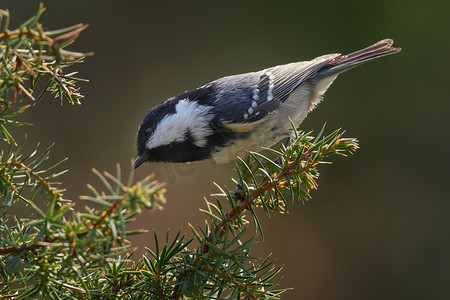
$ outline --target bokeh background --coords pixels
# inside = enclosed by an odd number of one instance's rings
[[[304,205],[297,203],[290,206],[288,214],[262,218],[265,235],[253,252],[254,256],[265,257],[271,253],[277,264],[284,266],[280,286],[294,289],[284,294],[283,299],[450,299],[450,268],[449,107],[450,6],[448,1],[286,1],[184,1],[90,0],[62,1],[43,1],[47,9],[41,20],[46,29],[56,29],[82,22],[91,24],[70,50],[96,52],[78,67],[81,77],[88,78],[91,83],[81,85],[85,97],[81,106],[59,105],[59,101],[48,98],[21,118],[35,124],[32,128],[18,129],[18,134],[29,132],[29,144],[41,143],[43,148],[55,142],[52,156],[55,161],[69,156],[68,172],[63,178],[67,198],[77,201],[79,210],[84,206],[77,196],[88,193],[86,183],[98,184],[90,168],[113,171],[118,162],[126,172],[135,153],[135,134],[141,119],[152,106],[172,96],[223,76],[262,69],[273,65],[309,59],[322,54],[337,52],[348,53],[387,37],[395,38],[395,45],[403,48],[402,53],[372,62],[342,75],[327,92],[325,99],[300,127],[304,130],[319,130],[326,121],[328,132],[340,127],[360,140],[361,149],[348,158],[334,158],[332,166],[322,166],[318,190],[312,193],[313,199]],[[141,214],[132,227],[154,230],[162,237],[168,229],[174,233],[180,229],[190,235],[187,223],[204,225],[204,217],[197,209],[204,206],[204,197],[216,191],[211,181],[232,186],[233,164],[216,165],[208,161],[183,165],[147,164],[137,169],[137,179],[154,171],[159,180],[168,182],[168,202],[163,211]],[[17,25],[37,11],[39,1],[21,0],[2,0],[0,7],[10,9],[13,24]],[[154,245],[151,233],[133,240],[139,255]]]

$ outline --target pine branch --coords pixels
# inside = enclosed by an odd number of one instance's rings
[[[0,296],[7,298],[28,299],[32,298],[69,299],[179,299],[186,298],[209,299],[278,299],[286,289],[277,289],[280,269],[267,258],[262,260],[249,255],[256,242],[256,237],[245,238],[249,223],[245,215],[250,215],[262,236],[263,231],[256,212],[261,209],[266,213],[284,213],[288,208],[288,199],[306,201],[310,199],[310,191],[317,188],[318,166],[326,163],[329,156],[350,154],[358,148],[356,139],[343,138],[339,130],[323,137],[324,128],[315,139],[308,133],[298,133],[293,126],[295,137],[290,145],[279,150],[269,149],[263,154],[252,153],[237,164],[236,188],[231,190],[216,184],[219,190],[212,201],[206,200],[206,208],[201,210],[206,215],[208,222],[204,228],[191,226],[193,238],[189,240],[179,232],[171,239],[168,232],[162,244],[154,233],[156,247],[132,262],[133,248],[127,240],[128,236],[146,231],[141,229],[130,231],[127,226],[143,209],[160,210],[165,202],[165,187],[151,176],[134,183],[132,174],[126,183],[122,181],[121,170],[118,165],[114,174],[92,170],[102,184],[102,189],[87,185],[92,195],[79,197],[88,204],[83,211],[75,210],[74,204],[63,196],[64,190],[56,187],[59,183],[54,180],[66,171],[56,171],[62,162],[49,163],[50,147],[42,151],[37,146],[30,152],[23,152],[25,141],[19,145],[7,128],[26,124],[13,119],[40,101],[45,94],[52,93],[62,101],[66,99],[71,103],[81,103],[78,84],[82,79],[76,77],[76,72],[66,73],[65,69],[83,61],[84,54],[65,50],[87,26],[80,24],[54,31],[44,31],[38,21],[45,8],[41,5],[35,15],[16,29],[9,30],[9,12],[0,9],[0,131],[9,148],[0,154]],[[21,220],[10,213],[10,209],[22,201],[33,210],[33,215]],[[31,99],[33,105],[23,105],[16,108],[17,102]],[[37,82],[44,80],[44,89],[36,90]],[[188,248],[195,238],[199,245],[193,249]]]
[[[295,132],[296,136],[294,140],[289,146],[281,151],[272,151],[279,155],[276,161],[262,155],[254,153],[246,160],[242,160],[238,168],[238,172],[241,184],[244,188],[239,193],[240,205],[234,206],[235,197],[224,188],[220,188],[221,193],[216,196],[226,199],[231,208],[230,212],[226,213],[218,200],[217,205],[207,202],[209,208],[205,213],[210,219],[213,226],[211,230],[205,230],[202,236],[191,226],[195,236],[202,246],[198,249],[196,258],[191,261],[186,269],[177,276],[178,283],[171,298],[180,299],[182,295],[183,283],[192,273],[204,269],[203,261],[208,261],[207,257],[213,247],[217,250],[216,245],[228,241],[227,234],[231,228],[235,237],[244,227],[243,216],[246,211],[250,210],[257,226],[261,229],[257,216],[253,207],[262,207],[266,212],[285,211],[286,205],[283,194],[290,194],[293,201],[295,194],[302,201],[309,199],[309,190],[317,188],[316,180],[318,176],[317,165],[324,162],[325,158],[333,154],[345,155],[344,151],[350,153],[356,150],[358,146],[355,139],[342,138],[342,133],[336,131],[325,137],[321,138],[322,131],[315,140],[307,134],[299,134]],[[245,289],[246,284],[236,280],[236,286],[249,297],[257,297]],[[283,162],[279,166],[275,161]],[[211,208],[215,210],[215,214]]]
[[[20,95],[23,94],[36,104],[48,91],[63,102],[64,97],[72,104],[79,104],[82,97],[76,84],[87,80],[74,77],[75,73],[65,74],[63,69],[77,63],[82,62],[84,57],[93,53],[81,53],[68,51],[63,48],[71,44],[88,25],[80,24],[59,30],[53,31],[44,31],[38,20],[45,10],[41,2],[37,14],[25,22],[17,29],[9,29],[9,11],[0,9],[0,129],[5,140],[9,143],[17,143],[5,126],[19,126],[27,123],[9,120],[31,107],[27,105],[14,109]],[[39,91],[36,90],[38,81],[47,79],[46,87]],[[14,92],[11,100],[9,92],[12,88]],[[26,81],[31,83],[29,89],[25,85]]]
[[[47,283],[45,287],[40,284],[35,285],[41,288],[40,293],[50,293],[47,289],[51,286],[58,287],[65,280],[71,281],[70,288],[57,288],[63,294],[70,290],[83,294],[89,291],[79,289],[82,278],[95,270],[99,274],[104,274],[103,266],[106,262],[104,258],[116,259],[118,255],[126,253],[130,250],[130,246],[126,243],[126,236],[144,231],[132,232],[125,230],[126,225],[142,207],[157,210],[164,201],[165,190],[161,184],[153,180],[151,176],[133,184],[132,177],[126,185],[120,182],[120,168],[117,166],[117,174],[114,176],[106,172],[104,174],[96,173],[109,193],[99,192],[91,186],[94,197],[83,196],[82,198],[99,206],[99,209],[88,208],[86,213],[76,212],[68,221],[63,214],[73,207],[70,202],[55,202],[61,205],[58,212],[48,210],[41,218],[24,220],[23,225],[9,226],[4,222],[0,222],[0,245],[12,245],[7,247],[0,247],[0,255],[6,255],[11,259],[5,260],[5,265],[0,267],[0,273],[5,281],[0,283],[0,289],[11,286],[14,282],[25,284],[37,283],[52,278],[53,282]],[[30,269],[24,272],[20,269],[15,269],[18,260]],[[82,277],[74,277],[74,266]],[[11,280],[16,273],[22,274],[18,278]],[[21,237],[23,242],[20,246],[16,239]],[[46,269],[42,278],[42,268]],[[23,296],[32,296],[26,292]],[[128,285],[118,285],[124,288]],[[33,270],[36,266],[40,269]]]

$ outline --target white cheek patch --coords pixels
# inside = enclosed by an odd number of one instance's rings
[[[166,115],[159,123],[146,144],[146,149],[152,149],[157,147],[179,142],[186,140],[188,131],[196,146],[200,147],[204,147],[207,145],[207,141],[206,137],[213,134],[213,130],[210,128],[209,123],[214,117],[211,111],[213,107],[210,106],[200,105],[195,101],[189,101],[186,99],[179,101],[176,105],[176,112],[173,114]]]

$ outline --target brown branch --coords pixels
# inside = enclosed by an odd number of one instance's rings
[[[22,252],[23,251],[29,251],[35,254],[36,254],[36,249],[38,249],[47,246],[46,244],[38,243],[34,244],[28,245],[24,245],[18,248],[12,248],[14,247],[6,248],[0,248],[0,255],[6,255],[4,254],[14,253],[18,254]]]
[[[234,209],[228,214],[228,218],[221,221],[214,229],[216,233],[221,229],[228,223],[236,218],[236,215],[240,212],[244,210],[256,199],[260,197],[260,195],[275,187],[278,183],[269,182],[259,189],[251,194],[249,199],[244,200],[239,207]],[[275,182],[279,181],[282,178],[290,174],[291,170],[298,166],[299,163],[303,160],[309,155],[310,155],[310,151],[306,151],[308,152],[303,153],[301,158],[291,163],[287,168],[282,170],[275,178]],[[303,168],[298,172],[301,173],[310,169]],[[219,237],[223,237],[224,233],[223,231]],[[261,184],[266,180],[263,179],[260,184]]]
[[[225,228],[232,221],[236,219],[238,213],[244,211],[256,199],[260,197],[260,195],[279,185],[279,180],[289,175],[296,175],[307,172],[313,167],[318,164],[318,158],[314,159],[295,173],[290,172],[295,168],[303,161],[312,154],[311,150],[309,149],[302,154],[300,158],[294,161],[277,175],[273,181],[266,184],[261,188],[251,193],[250,197],[242,202],[240,206],[228,213],[228,218],[224,218],[214,229],[214,234]],[[341,133],[334,138],[337,140],[333,145],[333,147],[323,148],[319,156],[322,156],[334,150],[340,143],[339,139],[342,135]],[[202,247],[202,252],[191,264],[193,267],[197,264],[205,253],[210,252],[207,243]],[[177,285],[174,289],[171,299],[180,299],[181,296],[180,285]],[[177,276],[177,282],[185,276],[189,271],[185,271]],[[209,242],[212,240],[212,233],[206,238],[206,242]],[[225,229],[219,234],[221,239],[225,234]],[[261,180],[260,185],[267,179],[265,178]]]
[[[58,240],[61,240],[65,242],[70,243],[69,247],[70,246],[74,252],[75,256],[77,256],[82,262],[82,258],[78,254],[76,250],[76,246],[75,241],[71,238],[69,234],[63,237],[59,237],[48,238],[43,241],[28,245],[24,245],[18,248],[14,247],[0,248],[0,255],[3,255],[11,253],[20,253],[23,251],[29,251],[38,256],[40,256],[36,250],[40,248],[47,247],[49,243],[52,243]],[[105,222],[107,216],[111,214],[119,208],[124,202],[124,200],[120,200],[113,203],[112,207],[109,208],[101,213],[99,220],[87,224],[92,228],[99,228],[101,224]],[[89,231],[84,231],[86,232],[76,234],[77,238],[81,238],[89,233]]]
[[[92,222],[93,227],[98,228],[98,226],[105,222],[107,216],[112,214],[115,211],[123,204],[125,200],[118,200],[120,201],[115,201],[111,207],[106,210],[104,210],[100,216],[100,220]]]
[[[64,40],[73,38],[77,38],[81,32],[82,31],[86,29],[86,28],[90,26],[87,24],[78,24],[79,27],[71,31],[64,34],[58,36],[53,39],[53,43],[54,42],[61,40]]]
[[[43,31],[41,35],[41,33],[31,29],[27,28],[20,28],[12,31],[8,31],[0,33],[0,42],[5,39],[12,38],[17,38],[21,36],[26,36],[34,40],[40,41],[44,41],[50,44],[51,48],[55,45],[57,41],[66,40],[72,38],[77,38],[81,32],[86,29],[90,25],[86,24],[78,24],[79,27],[69,32],[62,34],[57,37],[53,39],[47,35]]]
[[[24,170],[30,174],[30,176],[37,180],[47,191],[48,194],[53,196],[57,195],[60,199],[62,196],[58,191],[57,189],[53,188],[38,174],[32,171],[29,167],[22,163],[15,161],[7,161],[5,164],[11,167],[15,167]]]
[[[15,198],[16,197],[20,194],[19,193],[15,187],[11,180],[11,176],[7,173],[5,172],[3,172],[1,173],[6,180],[6,185],[8,185],[12,191],[12,192]]]
[[[158,295],[160,300],[164,300],[165,298],[163,287],[163,284],[161,282],[161,277],[160,270],[158,270],[157,279],[157,285]]]
[[[224,218],[214,229],[214,233],[216,233],[220,230],[227,226],[229,222],[235,219],[238,213],[243,211],[256,199],[263,193],[274,187],[275,187],[276,183],[268,183],[260,189],[252,193],[249,198],[244,200],[239,207],[234,209],[228,213],[228,218]],[[290,171],[298,165],[300,161],[304,160],[305,157],[311,153],[308,151],[303,154],[301,158],[291,163],[287,168],[282,170],[277,176],[276,179],[278,180],[284,176],[289,175]],[[193,266],[197,264],[205,253],[209,252],[209,248],[206,242],[203,247],[202,252],[191,264]],[[171,299],[180,299],[181,293],[180,289],[180,285],[177,285],[174,290],[174,292]],[[186,272],[182,273],[177,276],[177,281],[183,278],[187,274],[187,270]],[[212,240],[212,232],[206,239],[207,242]],[[221,238],[225,234],[225,230],[220,235]]]
[[[13,108],[16,100],[17,94],[16,90],[17,91],[19,92],[19,94],[22,92],[26,94],[31,100],[35,101],[35,99],[30,92],[28,92],[26,88],[25,88],[18,82],[16,82],[15,85],[15,90],[14,97],[14,101]]]

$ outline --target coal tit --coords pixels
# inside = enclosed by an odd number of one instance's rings
[[[138,156],[132,166],[133,170],[146,161],[159,162],[185,162],[202,160],[211,158],[220,163],[226,163],[240,156],[245,156],[250,151],[259,151],[264,147],[269,147],[285,137],[289,137],[292,132],[291,120],[297,128],[310,111],[314,109],[336,77],[342,72],[376,58],[396,53],[402,49],[392,47],[393,40],[385,39],[373,45],[347,55],[331,54],[320,56],[312,60],[281,65],[254,72],[220,78],[194,90],[183,93],[157,105],[145,116],[138,130],[137,137]]]

